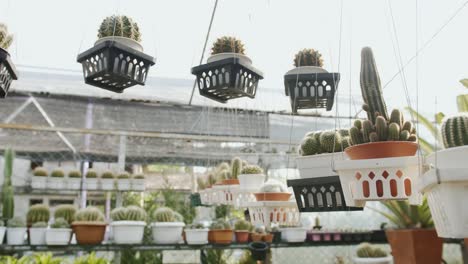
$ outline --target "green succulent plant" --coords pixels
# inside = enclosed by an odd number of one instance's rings
[[[12,228],[19,228],[26,227],[26,223],[25,222],[22,218],[18,217],[13,217],[7,221],[7,227]]]
[[[114,173],[110,171],[106,171],[102,173],[101,176],[102,179],[114,179],[115,177]]]
[[[69,178],[81,178],[82,175],[80,171],[78,170],[73,170],[69,172],[68,175]]]
[[[310,66],[323,67],[323,61],[322,56],[317,50],[311,49],[303,49],[298,52],[295,56],[294,61],[294,67]]]
[[[133,179],[145,179],[145,176],[142,174],[137,174],[133,176]]]
[[[186,226],[185,228],[188,229],[205,229],[205,226],[201,223],[193,223],[191,224]]]
[[[99,209],[95,207],[90,206],[83,209],[78,210],[75,215],[75,221],[86,222],[104,222],[105,217],[103,213]]]
[[[32,256],[32,263],[37,264],[60,264],[64,263],[65,260],[61,258],[55,257],[54,258],[51,252],[46,252],[48,253],[37,253]]]
[[[73,205],[69,205],[63,204],[65,205],[60,205],[55,208],[54,217],[56,220],[60,218],[61,218],[65,219],[70,225],[75,219],[75,215],[77,210],[75,206]]]
[[[243,167],[241,171],[241,174],[261,174],[263,173],[263,169],[258,166],[254,165],[248,165],[244,167]]]
[[[224,36],[220,38],[219,38],[215,41],[211,50],[211,54],[213,55],[221,53],[238,53],[244,55],[245,55],[245,51],[244,46],[240,40],[233,37],[228,36]]]
[[[129,179],[130,177],[130,175],[128,173],[124,172],[122,173],[121,173],[116,177],[119,179]]]
[[[305,136],[300,145],[300,150],[299,152],[301,156],[308,156],[317,154],[330,153],[341,152],[345,149],[350,146],[350,139],[349,132],[344,132],[344,130],[338,130],[336,131],[331,130],[327,131],[308,132]]]
[[[95,170],[91,169],[89,169],[86,174],[86,178],[97,178],[98,176],[97,172]]]
[[[61,169],[56,169],[52,171],[50,176],[56,178],[63,178],[65,175],[64,171]]]
[[[110,215],[112,220],[115,221],[146,221],[147,217],[146,211],[141,208],[137,206],[130,206],[126,207],[122,207],[116,208],[112,210]]]
[[[442,124],[441,129],[442,134],[442,138],[445,148],[449,148],[468,145],[468,114],[459,114],[459,115],[452,117],[447,118]]]
[[[35,204],[30,207],[27,213],[26,217],[28,225],[31,225],[37,222],[48,222],[50,217],[50,210],[48,206],[43,204]]]
[[[52,228],[58,229],[59,228],[70,228],[70,224],[69,223],[66,219],[62,218],[56,218],[55,221],[49,226]]]
[[[82,256],[74,260],[73,264],[110,264],[111,262],[105,258],[96,256],[95,252],[93,252],[88,255]]]
[[[139,42],[141,41],[141,34],[139,30],[138,24],[131,19],[131,18],[124,15],[113,15],[105,18],[102,22],[99,28],[98,33],[98,38],[108,37],[113,36],[117,36],[129,38]]]
[[[428,199],[424,198],[422,204],[418,206],[416,205],[411,205],[406,201],[398,201],[394,200],[381,203],[386,207],[388,211],[382,211],[371,207],[369,208],[379,213],[385,217],[399,228],[433,228],[434,224],[427,200]]]
[[[251,222],[241,219],[237,221],[236,221],[234,225],[234,229],[237,231],[250,231],[252,228]]]
[[[153,217],[156,222],[177,222],[177,217],[175,213],[171,208],[167,207],[161,207],[157,209],[156,209],[153,214]]]
[[[210,225],[210,230],[228,230],[232,229],[232,228],[229,222],[223,219],[218,219]]]
[[[47,177],[48,175],[47,169],[46,171],[43,167],[36,167],[34,171],[33,170],[33,175],[36,176],[43,177]]]
[[[236,157],[231,162],[231,178],[233,179],[237,179],[242,169],[242,160],[240,158]]]
[[[357,252],[356,252],[358,257],[361,258],[380,258],[385,257],[389,254],[382,249],[378,247],[372,245],[368,243],[361,243],[358,247]]]
[[[13,41],[13,35],[9,34],[7,25],[2,23],[0,23],[0,48],[7,50],[11,45]]]

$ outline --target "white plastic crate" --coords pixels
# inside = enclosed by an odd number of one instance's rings
[[[336,176],[337,173],[333,171],[333,163],[338,160],[342,160],[347,156],[342,152],[338,153],[331,153],[297,157],[296,160],[297,167],[299,171],[301,179],[310,178],[330,176]]]
[[[274,223],[280,225],[287,225],[292,226],[300,224],[300,212],[299,212],[295,201],[264,201],[260,202],[250,202],[246,204],[248,208],[251,222],[254,226],[262,225],[266,227],[271,227],[271,224]]]
[[[417,182],[422,168],[423,158],[411,155],[411,157],[403,157],[376,159],[358,160],[337,160],[335,163],[335,168],[339,175],[347,206],[356,206],[363,207],[366,201],[393,200],[409,200],[409,204],[421,205],[422,197],[415,186]]]
[[[437,152],[428,157],[427,161],[433,168],[426,172],[422,178],[419,187],[426,194],[434,223],[439,237],[456,238],[464,238],[468,237],[468,206],[465,204],[468,200],[468,165],[467,161],[468,155],[468,146],[452,148]]]
[[[255,201],[255,196],[253,195],[254,191],[245,190],[241,189],[239,185],[220,185],[214,187],[212,191],[212,198],[213,196],[212,204],[223,205],[230,205],[236,208],[241,208],[246,207],[246,203],[250,202]]]

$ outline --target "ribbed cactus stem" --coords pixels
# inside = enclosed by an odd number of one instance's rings
[[[377,133],[375,132],[373,132],[369,134],[369,138],[370,142],[377,142],[379,141],[379,137]]]
[[[231,178],[233,179],[237,179],[242,169],[242,161],[241,159],[236,157],[231,162]]]
[[[367,47],[362,49],[361,56],[361,68],[360,79],[362,95],[365,102],[368,108],[368,119],[372,121],[375,125],[375,114],[377,112],[387,120],[388,120],[388,115],[386,105],[383,96],[381,84],[376,64],[371,48]]]
[[[319,153],[320,149],[320,143],[313,137],[306,137],[303,141],[301,145],[302,155],[304,156],[313,155]]]
[[[388,137],[388,127],[387,122],[383,117],[379,116],[376,120],[375,126],[376,128],[376,132],[380,140],[386,140]]]
[[[167,207],[160,207],[162,208],[158,208],[154,213],[154,218],[156,222],[175,222],[175,215],[173,210]]]
[[[400,141],[408,141],[409,137],[410,137],[410,133],[406,130],[404,130],[400,132]]]
[[[400,127],[404,126],[403,125],[403,115],[401,111],[397,109],[394,109],[391,113],[390,119],[390,123],[395,123]]]
[[[364,143],[363,139],[362,134],[359,128],[355,126],[354,126],[350,128],[350,133],[351,141],[352,145],[358,145]],[[359,124],[361,124],[360,122]]]
[[[28,225],[30,225],[39,222],[48,222],[50,217],[50,212],[49,207],[43,204],[37,204],[32,206],[31,206],[28,212],[26,217]]]
[[[441,129],[443,142],[445,147],[449,148],[468,145],[468,114],[464,114],[458,116],[447,118],[443,123]]]
[[[402,131],[406,130],[407,131],[411,133],[412,129],[413,131],[413,126],[412,122],[408,121],[406,121],[401,128]]]
[[[388,128],[388,140],[391,141],[399,141],[400,137],[400,126],[396,123],[391,123]]]
[[[372,121],[366,120],[362,123],[362,129],[363,143],[369,143],[370,141],[370,134],[375,131],[374,130],[372,123],[370,122]]]
[[[360,130],[362,129],[362,121],[358,119],[354,121],[354,127],[355,127]]]
[[[341,141],[342,141],[341,137],[339,133],[335,131],[326,131],[328,132],[323,132],[320,136],[320,144],[323,151],[330,153],[343,151],[341,149]]]
[[[75,219],[76,207],[72,205],[60,205],[55,209],[54,216],[55,219],[61,218],[65,219],[70,225]]]

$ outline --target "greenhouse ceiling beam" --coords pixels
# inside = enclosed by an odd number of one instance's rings
[[[0,128],[7,129],[15,129],[22,130],[39,131],[63,133],[68,133],[91,134],[113,136],[143,137],[169,139],[184,140],[205,141],[222,142],[256,143],[265,144],[290,145],[296,145],[298,142],[279,141],[275,141],[267,139],[264,139],[245,137],[215,136],[205,135],[181,134],[177,133],[144,132],[124,131],[119,131],[96,129],[74,128],[68,128],[52,126],[48,127],[22,124],[0,124]]]

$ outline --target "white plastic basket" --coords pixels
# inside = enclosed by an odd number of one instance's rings
[[[404,200],[408,199],[410,204],[420,205],[422,201],[422,197],[416,188],[416,184],[422,168],[423,159],[416,156],[410,157],[403,157],[376,159],[358,160],[344,160],[335,162],[335,168],[339,175],[347,206],[356,206],[363,207],[366,201],[393,200]]]
[[[239,185],[219,185],[212,188],[212,204],[223,205],[230,205],[236,208],[241,208],[246,207],[248,202],[256,201],[254,194],[254,190],[251,191],[247,190],[241,189]]]
[[[433,220],[439,237],[456,238],[464,238],[468,237],[468,206],[465,204],[468,200],[468,146],[452,148],[437,152],[428,157],[427,162],[434,167],[424,174],[420,183],[420,190],[426,193]]]
[[[251,222],[254,226],[262,225],[266,227],[271,227],[271,224],[274,223],[280,225],[287,225],[292,226],[300,224],[300,212],[299,212],[295,201],[264,201],[260,202],[250,202],[246,204],[248,208]]]
[[[338,160],[342,160],[346,157],[344,153],[340,152],[341,153],[331,153],[314,155],[298,157],[296,158],[296,162],[301,178],[310,178],[330,176],[336,176],[336,172],[333,171],[333,163]]]

